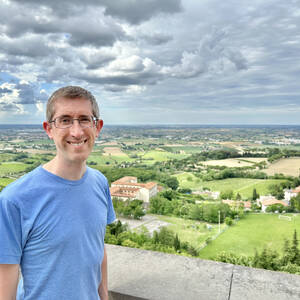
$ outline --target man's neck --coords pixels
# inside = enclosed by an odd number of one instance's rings
[[[43,168],[51,173],[68,180],[77,180],[81,179],[84,174],[86,170],[86,162],[64,162],[59,159],[60,158],[56,156],[56,157],[47,163],[43,165]]]

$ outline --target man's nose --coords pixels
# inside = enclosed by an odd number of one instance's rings
[[[72,136],[77,137],[81,137],[83,134],[83,130],[79,122],[79,120],[75,119],[73,121],[72,128],[71,126],[70,131],[72,135]]]

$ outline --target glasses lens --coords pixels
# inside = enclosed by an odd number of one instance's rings
[[[90,116],[83,116],[77,119],[75,117],[74,119],[70,117],[66,116],[61,116],[63,117],[58,117],[54,120],[55,124],[56,127],[59,128],[63,129],[72,127],[74,121],[77,120],[82,128],[93,127],[94,125],[94,117]]]
[[[83,116],[85,117],[81,117],[79,118],[79,122],[81,126],[82,127],[92,127],[93,125],[93,121],[94,123],[93,117],[89,116]]]
[[[61,128],[67,128],[72,126],[72,118],[68,117],[59,117],[55,119],[55,123],[56,127]]]

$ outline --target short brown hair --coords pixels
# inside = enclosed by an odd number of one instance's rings
[[[73,99],[78,98],[85,99],[90,101],[92,105],[92,110],[93,116],[99,119],[99,109],[98,104],[94,96],[87,90],[78,86],[68,86],[60,88],[54,92],[53,93],[48,100],[47,104],[46,115],[47,120],[49,123],[52,119],[55,112],[54,107],[56,102],[58,98],[68,98]]]

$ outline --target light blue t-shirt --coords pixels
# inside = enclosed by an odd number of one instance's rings
[[[104,240],[106,225],[114,221],[115,215],[106,178],[98,171],[88,167],[83,177],[76,181],[67,180],[50,173],[40,166],[6,187],[0,194],[0,264],[20,264],[23,278],[23,286],[18,287],[18,300],[99,300],[98,289],[101,279],[101,269],[104,247]]]

